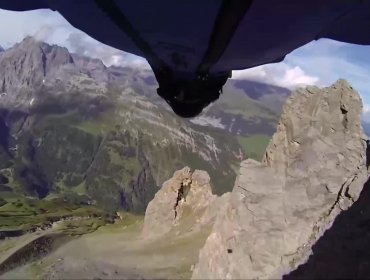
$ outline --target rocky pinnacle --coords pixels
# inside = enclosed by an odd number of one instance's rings
[[[219,212],[213,229],[199,255],[199,261],[194,270],[193,279],[278,279],[296,269],[300,264],[305,263],[312,252],[312,247],[331,225],[337,216],[348,208],[358,199],[363,187],[369,176],[366,158],[367,145],[361,124],[362,102],[358,93],[344,80],[339,80],[333,86],[325,88],[309,87],[296,91],[286,102],[277,130],[268,147],[262,163],[250,159],[242,162],[238,177],[225,211]]]

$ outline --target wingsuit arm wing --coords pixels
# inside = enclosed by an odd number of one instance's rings
[[[350,11],[336,20],[335,22],[326,29],[322,35],[323,37],[353,44],[370,45],[370,0],[364,0]]]
[[[226,39],[227,45],[216,57],[217,62],[213,65],[211,70],[215,72],[224,72],[233,69],[244,69],[282,60],[284,56],[303,45],[315,39],[326,38],[357,44],[370,45],[370,0],[254,0],[237,28],[230,41]],[[181,67],[182,72],[194,72],[207,49],[208,41],[221,1],[176,1],[168,0],[146,1],[142,0],[133,1],[113,0],[117,5],[126,7],[121,10],[138,33],[161,59],[175,68]],[[126,29],[121,27],[119,16],[115,17],[115,13],[108,13],[96,3],[107,5],[104,0],[75,0],[0,0],[0,8],[15,11],[23,11],[44,8],[51,8],[58,11],[74,26],[101,42],[122,50],[138,55],[146,57],[147,53],[130,34]],[[150,12],[142,16],[143,6],[147,7]],[[179,58],[187,63],[178,63]],[[186,17],[189,13],[193,17]],[[177,16],[182,13],[186,16]]]
[[[49,8],[47,4],[42,0],[0,0],[0,8],[2,9],[14,11],[24,11],[40,9],[45,8]]]

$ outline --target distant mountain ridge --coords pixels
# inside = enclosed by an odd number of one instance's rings
[[[234,85],[235,87],[244,91],[247,96],[254,100],[260,101],[264,105],[274,111],[280,114],[282,111],[282,107],[286,100],[292,93],[289,89],[282,87],[254,81],[248,80],[235,80]]]

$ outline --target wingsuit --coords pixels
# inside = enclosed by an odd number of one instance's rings
[[[310,41],[325,38],[356,44],[370,45],[370,0],[151,0],[0,0],[0,8],[15,11],[24,11],[45,8],[57,11],[71,24],[101,42],[121,50],[146,58],[153,70],[159,85],[157,92],[172,108],[174,112],[183,117],[192,117],[198,115],[207,105],[217,100],[232,70],[246,69],[260,65],[282,61],[287,54]]]

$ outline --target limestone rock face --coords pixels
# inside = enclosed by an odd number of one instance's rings
[[[39,42],[35,39],[31,37],[26,37],[22,42],[14,46],[7,51],[2,53],[0,60],[0,75],[1,79],[0,90],[1,93],[9,93],[24,88],[32,88],[41,85],[46,77],[55,74],[60,68],[69,64],[73,64],[73,60],[67,49],[59,46],[51,46],[43,42]]]
[[[348,208],[357,200],[368,177],[366,154],[367,145],[361,124],[362,102],[357,92],[344,80],[340,80],[332,86],[322,89],[311,87],[299,90],[287,100],[278,128],[269,145],[262,163],[251,160],[242,162],[238,177],[225,210],[219,213],[212,231],[200,253],[199,261],[194,270],[193,279],[254,279],[258,278],[271,279],[280,278],[305,262],[311,253],[311,247],[332,224],[337,215]]]
[[[183,169],[175,172],[172,178],[165,182],[160,190],[156,194],[154,198],[148,205],[145,215],[144,226],[142,234],[144,238],[153,238],[160,237],[171,232],[177,235],[196,230],[198,228],[212,225],[217,213],[222,207],[218,206],[226,203],[221,201],[227,199],[227,194],[221,197],[212,194],[210,182],[210,178],[207,172],[198,170],[191,172],[189,167]]]

